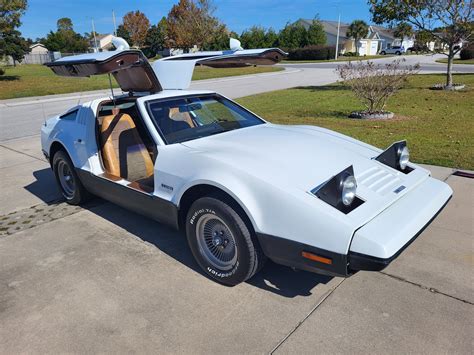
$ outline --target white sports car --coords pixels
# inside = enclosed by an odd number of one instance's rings
[[[359,270],[381,270],[402,252],[444,207],[453,193],[448,185],[431,177],[430,172],[410,162],[406,142],[397,142],[384,151],[336,132],[313,126],[286,126],[271,124],[238,104],[212,91],[187,91],[195,64],[219,67],[276,63],[286,54],[278,49],[246,50],[236,47],[229,51],[200,53],[167,58],[150,64],[140,51],[128,49],[126,43],[116,41],[117,51],[67,57],[48,64],[55,74],[78,77],[112,73],[126,95],[106,97],[76,106],[61,115],[49,119],[43,124],[41,137],[43,153],[49,160],[64,198],[71,204],[81,204],[90,193],[185,231],[192,253],[206,274],[223,284],[234,285],[249,279],[261,268],[266,258],[287,266],[329,275],[348,276]]]

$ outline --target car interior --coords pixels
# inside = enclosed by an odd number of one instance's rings
[[[97,140],[104,173],[101,177],[114,181],[120,181],[125,180],[127,186],[146,193],[151,193],[154,189],[154,163],[157,157],[157,148],[140,115],[134,98],[114,102],[110,101],[102,102],[98,108],[97,123]]]

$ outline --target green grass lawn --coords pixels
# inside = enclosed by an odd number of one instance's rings
[[[474,64],[474,59],[463,60],[459,59],[454,59],[454,64]],[[439,59],[435,61],[439,63],[443,63],[447,64],[448,63],[448,59],[446,58],[442,58],[444,59]]]
[[[16,67],[7,67],[5,75],[0,77],[0,99],[6,99],[33,96],[36,96],[105,89],[109,87],[108,77],[105,75],[94,76],[89,78],[70,78],[57,76],[47,67],[40,65],[20,65]],[[284,69],[280,67],[252,67],[236,68],[216,69],[205,67],[197,67],[194,73],[193,80],[198,80],[252,74],[279,71]],[[115,87],[117,87],[115,81],[113,81]]]
[[[368,55],[366,56],[357,56],[359,57],[353,56],[352,57],[346,56],[339,56],[337,60],[333,59],[327,60],[285,60],[281,62],[283,63],[289,63],[293,64],[298,63],[317,63],[334,62],[353,61],[362,60],[377,59],[394,56],[392,55]]]
[[[319,87],[304,87],[272,92],[243,98],[238,100],[242,104],[271,122],[283,124],[309,124],[328,128],[356,138],[381,148],[388,147],[393,141],[407,139],[413,161],[430,164],[474,170],[474,75],[455,75],[455,81],[467,84],[468,88],[458,92],[449,92],[428,90],[431,85],[444,81],[444,75],[417,75],[412,78],[402,90],[389,100],[387,109],[396,113],[396,117],[389,121],[348,119],[347,116],[351,111],[364,109],[350,90],[342,84],[336,84]]]

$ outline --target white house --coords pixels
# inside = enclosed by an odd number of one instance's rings
[[[112,49],[113,47],[112,41],[113,35],[111,34],[96,34],[95,39],[93,37],[90,41],[90,49],[95,52],[96,51],[108,51]]]
[[[369,27],[368,35],[364,38],[360,40],[356,46],[354,39],[350,38],[346,36],[349,24],[345,23],[340,23],[339,36],[339,53],[354,52],[356,51],[356,47],[360,55],[375,55],[383,49],[403,44],[406,49],[414,45],[414,39],[412,38],[396,39],[391,30],[381,26],[371,25]],[[337,36],[338,22],[321,20],[327,40],[327,44],[331,46],[336,46]],[[302,24],[307,30],[313,21],[312,20],[299,19],[297,23]]]
[[[49,50],[42,44],[40,43],[36,43],[30,46],[29,45],[30,53],[33,54],[48,54]]]

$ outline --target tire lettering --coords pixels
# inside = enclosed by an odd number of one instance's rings
[[[225,273],[218,271],[215,270],[209,267],[207,267],[207,271],[214,276],[221,278],[229,277],[233,275],[237,271],[239,264],[239,263],[237,260],[235,267],[229,272]]]

